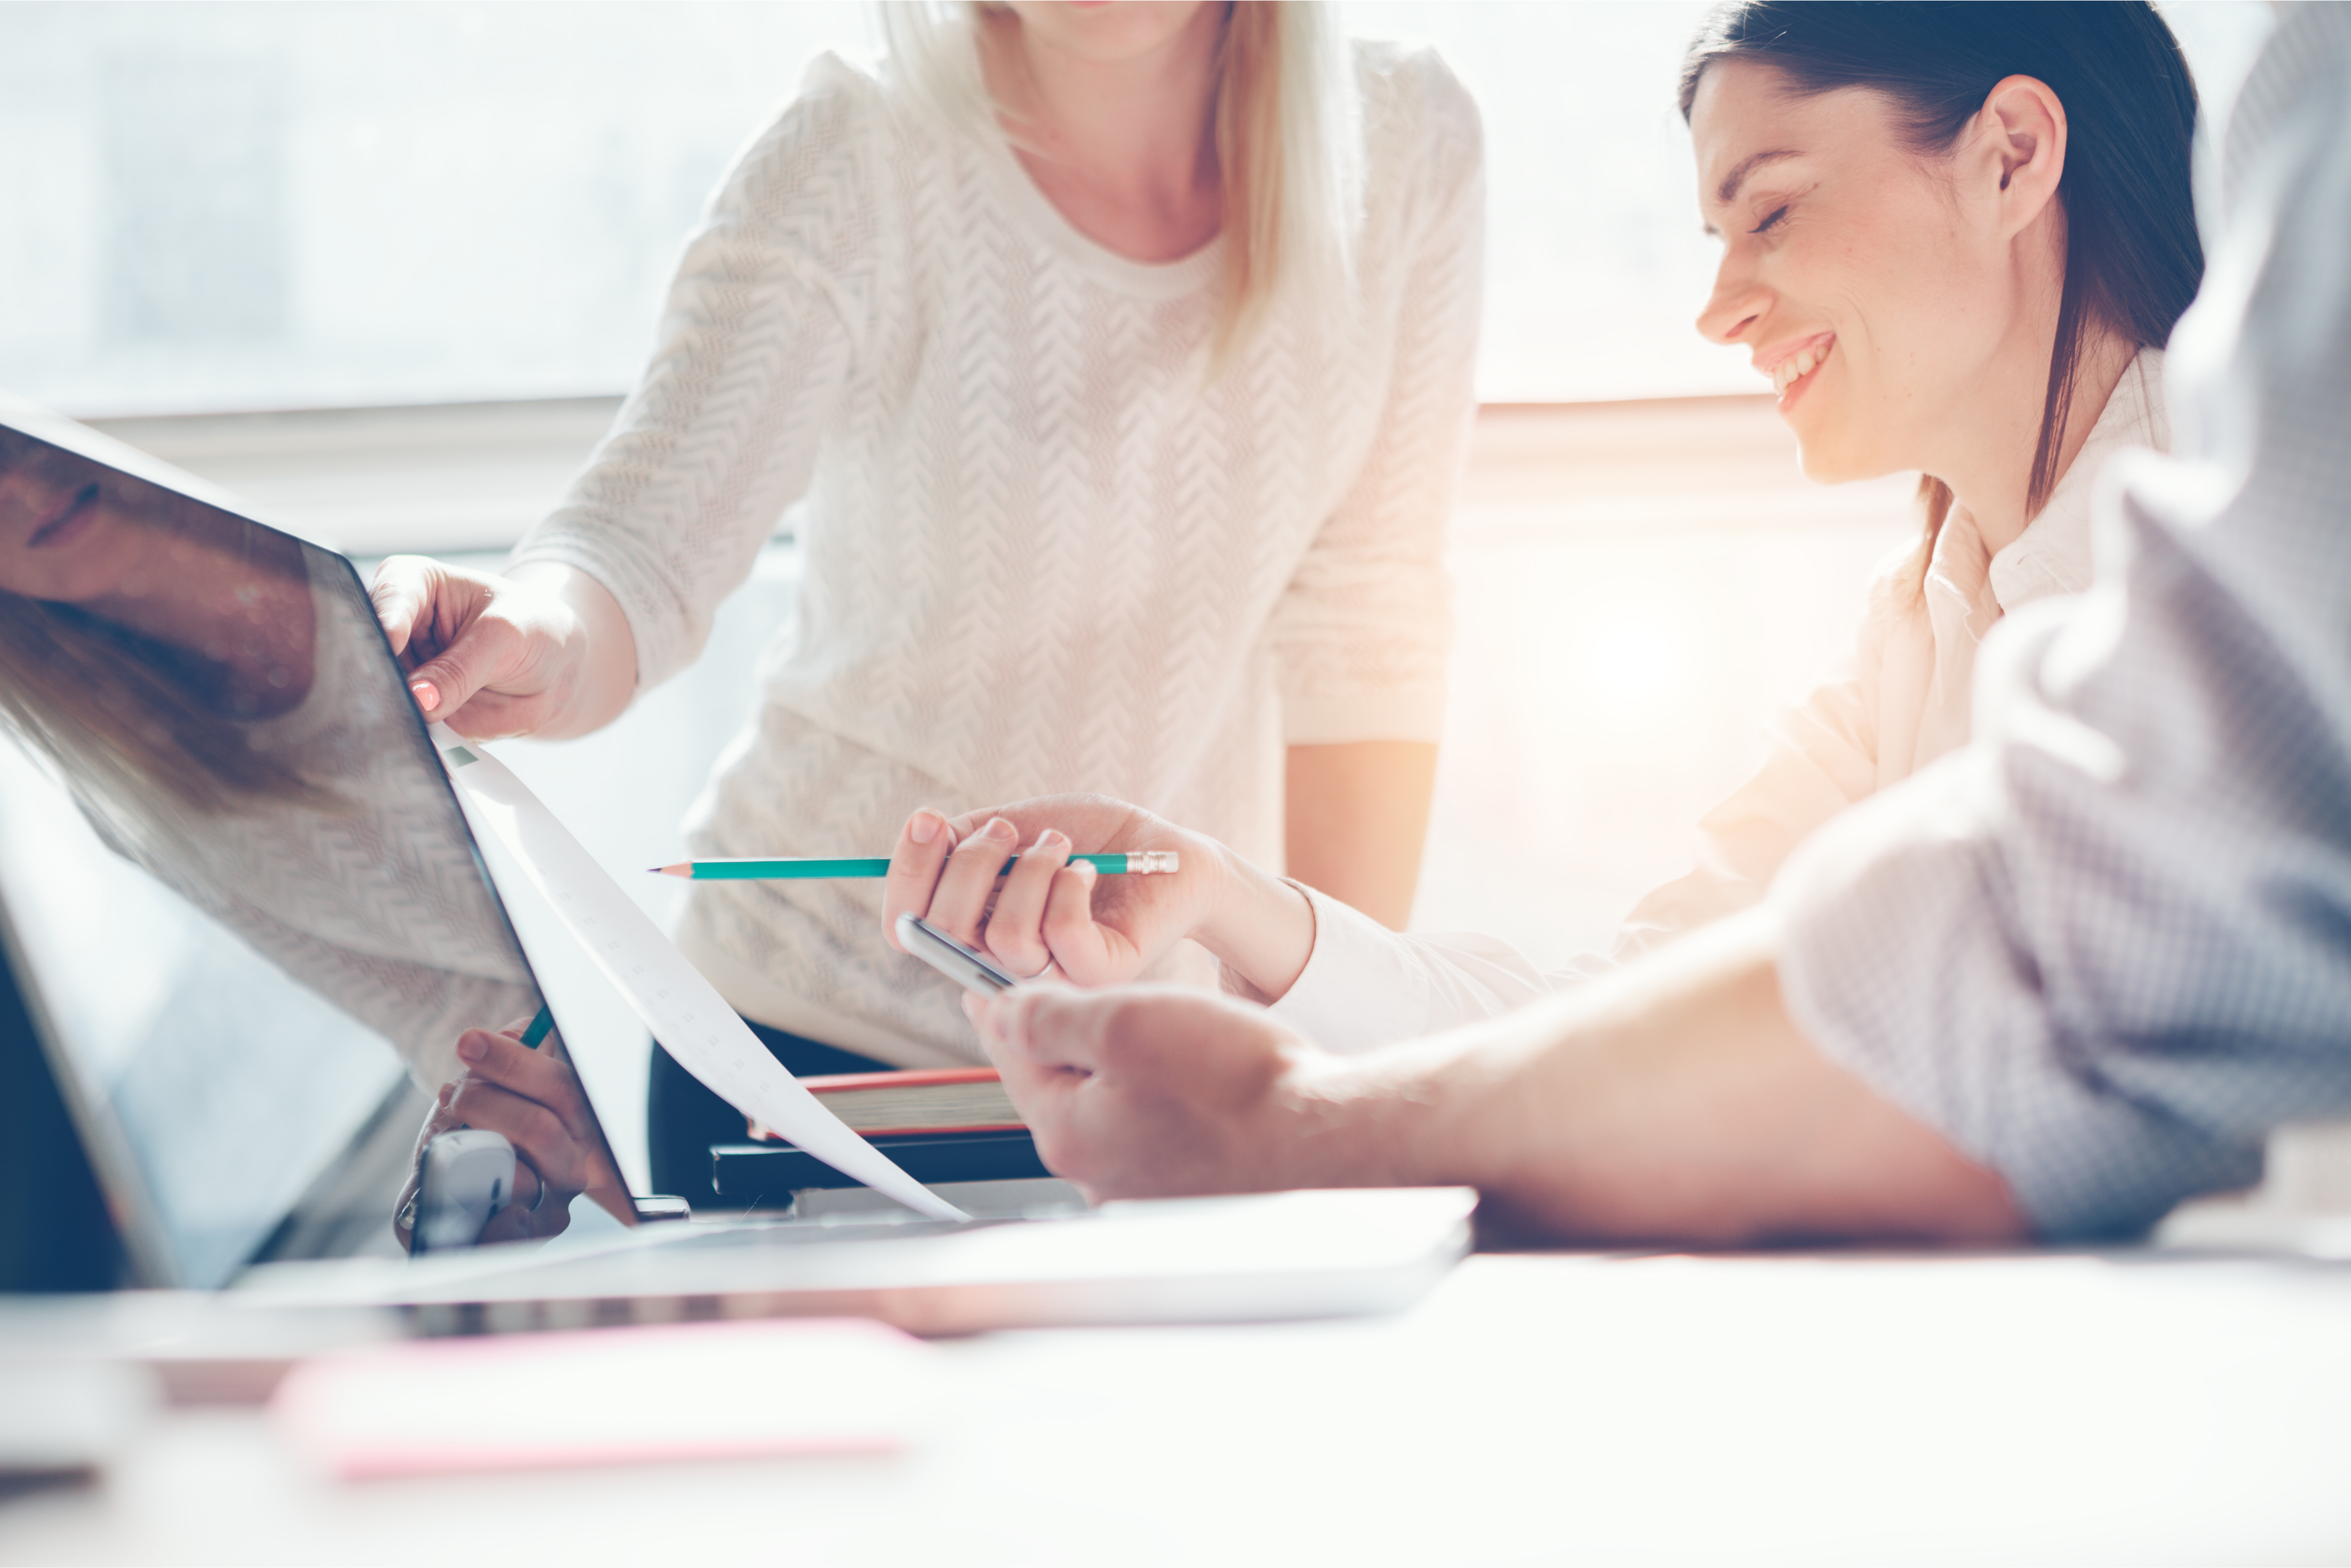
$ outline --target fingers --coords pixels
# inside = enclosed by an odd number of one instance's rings
[[[980,929],[987,902],[998,889],[998,873],[1017,852],[1018,841],[1012,822],[1001,817],[992,817],[951,852],[937,882],[925,920],[968,946],[981,946]]]
[[[549,1185],[528,1158],[517,1158],[508,1206],[526,1211],[535,1210],[542,1206],[542,1193],[549,1190]]]
[[[882,915],[887,938],[897,947],[896,923],[901,915],[914,914],[966,945],[988,950],[1016,974],[1035,974],[1051,959],[1068,972],[1072,951],[1088,972],[1081,983],[1099,985],[1130,977],[1142,957],[1130,932],[1095,928],[1090,912],[1096,874],[1090,867],[1078,881],[1066,865],[1073,851],[1114,851],[1135,837],[1165,827],[1132,806],[1100,796],[1065,795],[1035,799],[948,818],[929,808],[913,813],[900,834],[884,886]],[[1050,918],[1073,945],[1069,953],[1043,924]],[[1018,856],[1008,874],[998,876]]]
[[[1042,939],[1065,975],[1077,985],[1108,985],[1130,977],[1131,966],[1123,964],[1119,946],[1093,918],[1092,898],[1099,873],[1092,863],[1063,867],[1053,879],[1042,922]]]
[[[417,621],[425,614],[432,599],[431,586],[436,569],[434,563],[421,556],[399,555],[387,558],[378,566],[370,588],[370,599],[395,656],[406,653]]]
[[[1120,998],[1055,988],[1026,988],[992,998],[971,997],[967,1010],[1000,1071],[1009,1073],[1008,1062],[1033,1073],[1091,1073],[1102,1065],[1107,1021],[1120,1006]]]
[[[994,908],[987,917],[985,932],[987,946],[1014,977],[1026,978],[1040,975],[1054,959],[1041,931],[1041,924],[1057,875],[1065,868],[1071,850],[1070,838],[1055,830],[1046,830],[1029,848],[1022,852],[1010,873],[1002,879]]]
[[[492,617],[469,618],[448,646],[416,667],[406,681],[419,706],[428,716],[446,720],[455,716],[476,693],[514,674],[521,667],[526,653],[524,636],[511,622]]]
[[[939,813],[925,807],[914,812],[902,829],[884,883],[882,917],[885,937],[893,946],[904,952],[896,934],[896,920],[903,913],[924,918],[930,911],[934,891],[948,853],[956,847],[957,837]]]
[[[452,1106],[466,1127],[502,1134],[544,1181],[576,1191],[586,1185],[587,1152],[569,1128],[545,1105],[492,1083],[472,1082],[463,1085]]]
[[[476,1245],[490,1245],[504,1241],[523,1239],[546,1233],[541,1225],[562,1211],[565,1200],[558,1195],[551,1202],[548,1197],[556,1190],[544,1182],[526,1157],[517,1157],[513,1186],[505,1204],[491,1218],[476,1239]]]
[[[428,718],[451,721],[484,690],[524,704],[513,712],[495,714],[491,722],[521,718],[529,728],[528,698],[540,694],[527,688],[546,683],[533,672],[535,638],[543,643],[547,628],[525,631],[526,613],[498,608],[516,590],[504,580],[450,567],[421,556],[391,557],[377,570],[370,598],[406,674],[410,694]]]
[[[1081,1032],[1050,1028],[1050,1019],[1071,1018],[1051,1007],[1051,1000],[1080,995],[1040,987],[986,998],[967,994],[964,1004],[998,1071],[1004,1088],[1036,1138],[1040,1154],[1053,1169],[1050,1152],[1066,1147],[1076,1112],[1075,1095],[1089,1082],[1090,1072],[1071,1059],[1083,1055]],[[1049,1021],[1045,1030],[1038,1028],[1040,1017]],[[1067,1043],[1077,1050],[1058,1049]]]
[[[975,1023],[1047,1166],[1098,1197],[1258,1190],[1300,1184],[1300,1128],[1290,1087],[1312,1069],[1311,1045],[1262,1009],[1179,988],[1162,987],[1092,992],[1053,988],[1022,988],[972,1009]]]
[[[522,1045],[517,1037],[473,1029],[460,1037],[455,1052],[466,1065],[466,1076],[460,1085],[460,1100],[470,1085],[482,1084],[496,1086],[548,1109],[574,1138],[586,1138],[589,1125],[584,1098],[572,1067],[554,1056]]]

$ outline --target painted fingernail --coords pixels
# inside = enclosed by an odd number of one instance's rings
[[[456,1053],[463,1060],[470,1063],[479,1062],[487,1052],[487,1040],[478,1033],[470,1032],[461,1036],[456,1045]]]
[[[909,836],[914,843],[924,846],[933,842],[945,824],[943,817],[925,809],[914,813],[910,821],[908,831]]]
[[[441,705],[441,696],[435,686],[429,681],[418,681],[411,684],[410,690],[420,706],[424,712],[431,713],[436,711]]]

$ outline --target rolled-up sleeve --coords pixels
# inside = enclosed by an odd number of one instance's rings
[[[1446,659],[1451,638],[1450,586],[1444,562],[1449,517],[1474,403],[1474,375],[1482,289],[1484,186],[1479,124],[1473,102],[1434,56],[1423,53],[1408,62],[1427,143],[1410,199],[1413,236],[1388,395],[1365,462],[1310,548],[1276,611],[1271,636],[1288,744],[1305,745],[1392,739],[1437,742],[1443,723]]]
[[[1559,984],[1510,946],[1497,939],[1467,934],[1425,935],[1397,933],[1317,890],[1296,884],[1312,905],[1316,925],[1313,946],[1305,968],[1270,1009],[1324,1048],[1339,1053],[1357,1052],[1508,1012],[1548,995]]]
[[[2241,92],[2228,143],[2229,181],[2202,295],[2174,337],[2166,373],[2180,442],[2173,460],[2134,454],[2100,477],[2100,581],[2087,597],[2013,615],[1989,641],[1979,671],[1977,742],[1829,826],[1793,858],[1771,892],[1784,917],[1780,975],[1792,1015],[1821,1050],[2001,1176],[2042,1233],[2058,1239],[2142,1229],[2183,1197],[2254,1180],[2269,1130],[2351,1108],[2351,269],[2339,236],[2351,232],[2351,120],[2338,86],[2351,71],[2351,8],[2310,6],[2291,15]],[[2247,154],[2239,133],[2261,134],[2268,151]]]

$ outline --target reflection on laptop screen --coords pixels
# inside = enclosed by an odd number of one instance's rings
[[[436,1086],[455,1073],[453,1043],[462,1029],[528,1018],[539,994],[349,561],[78,452],[0,423],[0,926],[19,982],[124,1228],[142,1283],[221,1284],[321,1200],[347,1208],[354,1223],[317,1231],[384,1244],[403,1167],[355,1189],[336,1174],[360,1134],[415,1098],[403,1080]]]

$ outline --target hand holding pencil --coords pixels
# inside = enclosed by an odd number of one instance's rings
[[[1131,806],[1095,795],[1047,797],[949,819],[925,809],[909,817],[888,865],[883,912],[883,931],[895,947],[895,918],[904,912],[920,916],[966,945],[987,953],[1016,977],[1036,977],[1055,966],[1071,982],[1091,988],[1129,980],[1205,920],[1223,879],[1223,847]],[[1097,862],[1123,856],[1123,868],[1105,868]]]

